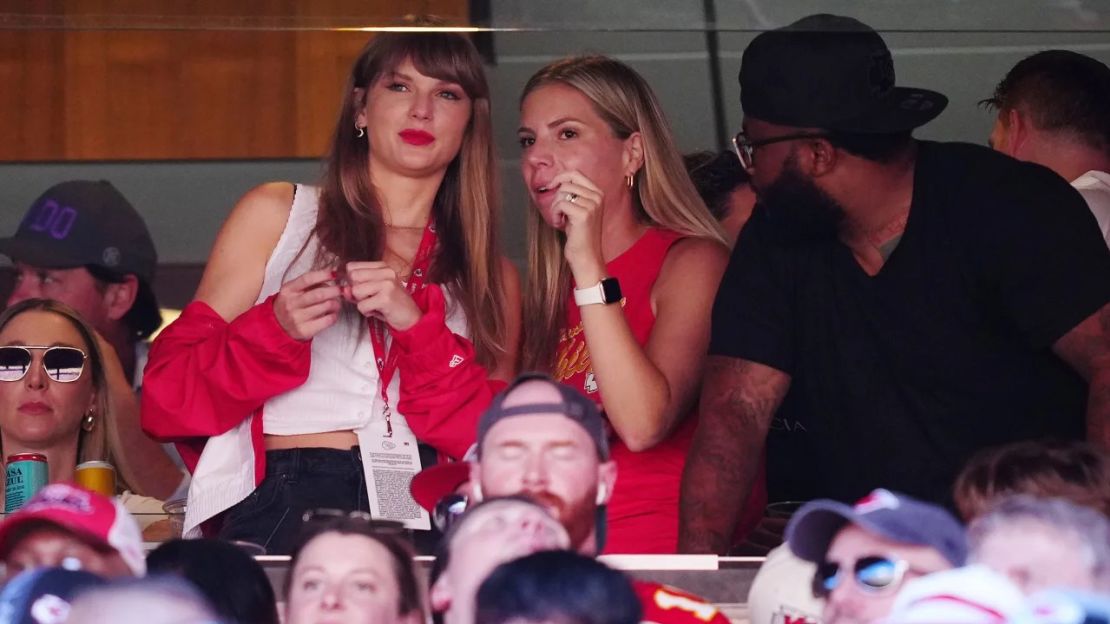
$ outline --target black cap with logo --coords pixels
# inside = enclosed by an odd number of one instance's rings
[[[117,276],[133,274],[148,284],[152,280],[158,260],[153,242],[142,218],[126,198],[110,182],[75,180],[57,184],[46,191],[34,202],[24,217],[14,236],[0,239],[0,252],[13,260],[44,268],[68,268],[82,266],[95,266]]]
[[[891,53],[880,35],[872,28],[853,18],[818,13],[804,18],[785,27],[763,33],[756,37],[744,52],[739,77],[742,107],[745,115],[780,125],[854,133],[897,133],[911,130],[932,120],[944,110],[948,101],[944,95],[928,90],[895,86],[895,74]]]

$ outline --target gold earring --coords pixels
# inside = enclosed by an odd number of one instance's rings
[[[633,174],[629,174],[626,178],[626,182],[627,186],[630,190],[633,189],[635,179]]]
[[[95,414],[91,408],[85,415],[82,420],[81,426],[83,430],[87,432],[91,432],[95,427],[96,422],[95,419]]]

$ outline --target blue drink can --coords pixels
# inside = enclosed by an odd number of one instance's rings
[[[48,464],[45,456],[37,453],[24,453],[13,455],[8,457],[6,468],[5,513],[11,513],[18,510],[33,496],[46,485],[48,478]]]

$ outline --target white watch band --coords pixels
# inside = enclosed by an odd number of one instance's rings
[[[595,304],[604,304],[604,291],[600,281],[598,284],[580,289],[576,288],[573,292],[576,305],[580,306]]]

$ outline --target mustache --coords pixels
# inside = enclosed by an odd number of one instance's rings
[[[527,492],[525,495],[541,506],[555,510],[560,514],[567,508],[567,503],[560,497],[546,490],[534,492]]]

